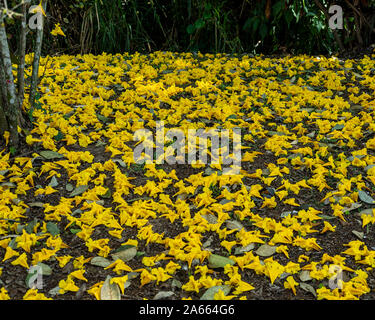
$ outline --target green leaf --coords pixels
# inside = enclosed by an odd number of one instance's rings
[[[83,230],[76,228],[78,229],[72,228],[70,229],[69,229],[72,234],[76,234],[80,232],[81,231]]]
[[[336,124],[332,129],[332,131],[344,129],[342,128],[346,127],[342,124]]]
[[[111,120],[109,118],[104,116],[100,114],[97,115],[98,120],[102,121],[103,122],[108,122]]]
[[[16,148],[12,146],[9,148],[9,149],[12,156],[15,155],[16,151]]]
[[[56,235],[60,234],[60,231],[57,225],[56,224],[51,222],[47,222],[46,226],[47,230],[52,236],[56,236]]]
[[[131,248],[125,248],[111,255],[113,260],[115,260],[119,259],[125,262],[132,260],[136,255],[137,253],[137,248],[133,246],[129,247]]]
[[[255,252],[258,256],[267,257],[268,257],[272,255],[276,252],[276,246],[272,246],[265,244],[264,244],[260,246]]]
[[[210,269],[211,268],[223,268],[228,264],[233,265],[236,263],[232,259],[218,255],[215,254],[211,254],[208,259]]]
[[[74,197],[80,195],[86,191],[88,190],[88,186],[86,185],[82,185],[77,187],[76,187],[74,191],[70,194],[70,197]]]
[[[219,290],[223,291],[224,295],[230,294],[229,293],[231,289],[232,288],[228,285],[217,285],[219,286],[214,286],[206,290],[204,294],[201,296],[200,300],[214,300],[214,298],[215,294],[219,292]]]
[[[51,180],[50,181],[49,186],[53,188],[58,186],[59,183],[58,182],[55,176],[52,176]]]
[[[361,191],[358,191],[358,195],[360,200],[368,204],[375,204],[375,200],[364,191],[363,190],[359,190]]]
[[[191,25],[188,25],[187,29],[186,29],[188,34],[193,34],[195,30],[195,28],[193,24],[189,24]]]
[[[205,21],[202,19],[200,18],[196,20],[194,25],[196,29],[200,29],[204,27],[205,25]]]
[[[44,276],[48,276],[52,274],[52,268],[46,264],[42,263],[43,262],[38,262],[37,265],[38,266],[41,268],[42,275]]]
[[[57,141],[61,141],[64,137],[64,134],[59,130],[58,134],[55,136],[54,135],[54,139]]]
[[[97,266],[105,268],[109,266],[112,263],[109,260],[103,257],[98,256],[93,258],[92,258],[90,262],[91,265]]]
[[[26,225],[25,230],[27,233],[32,234],[33,232],[33,230],[36,225],[38,221],[37,217],[36,219],[35,217],[31,222]]]
[[[46,150],[47,151],[42,151],[38,153],[44,158],[50,160],[55,159],[64,158],[64,155],[63,155],[59,153],[54,151]]]

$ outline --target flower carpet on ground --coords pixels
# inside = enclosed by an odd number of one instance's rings
[[[34,124],[32,130],[23,132],[30,152],[15,156],[4,148],[0,154],[0,299],[326,299],[373,299],[375,256],[375,54],[354,60],[324,57],[296,56],[274,57],[216,54],[156,52],[148,55],[143,54],[64,56],[42,58],[41,65],[40,99],[34,111],[24,106]],[[188,129],[241,129],[241,166],[238,174],[223,174],[225,163],[173,163],[158,161],[142,164],[134,162],[133,151],[140,142],[133,139],[136,130],[147,129],[153,133],[161,120],[166,129],[178,129],[188,135]],[[173,139],[166,139],[164,154],[171,154]]]

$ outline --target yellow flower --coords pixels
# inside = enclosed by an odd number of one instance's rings
[[[224,294],[224,293],[220,288],[217,293],[214,294],[214,300],[230,300],[234,298],[235,297],[237,296],[234,295],[228,295],[228,296]]]
[[[107,270],[105,269],[115,268],[112,270],[118,274],[121,274],[121,271],[133,272],[132,268],[128,266],[125,262],[119,259],[116,260],[105,268],[103,269]]]
[[[3,135],[4,138],[6,143],[6,145],[7,147],[9,142],[10,132],[9,131],[5,131]]]
[[[194,291],[198,293],[199,293],[199,289],[203,286],[199,281],[195,280],[194,276],[189,276],[189,281],[182,286],[182,290],[187,291]]]
[[[58,260],[60,268],[63,268],[72,258],[72,256],[68,255],[64,255],[66,256],[56,256],[57,261]]]
[[[19,253],[11,248],[12,247],[7,247],[6,250],[4,257],[2,261],[3,262],[15,256],[19,256]]]
[[[264,200],[262,206],[260,208],[268,207],[269,208],[275,208],[277,205],[277,201],[276,203],[275,198],[274,196],[270,198],[264,198]]]
[[[68,276],[66,280],[60,280],[58,285],[60,289],[59,292],[61,294],[63,294],[68,291],[77,292],[79,289],[79,287],[75,285],[75,284],[71,276]]]
[[[104,281],[100,281],[102,282],[97,283],[90,288],[90,289],[86,291],[91,295],[92,295],[97,299],[95,300],[100,300],[100,296],[102,284],[104,283]]]
[[[66,36],[62,30],[59,23],[55,24],[55,26],[54,30],[51,31],[51,34],[54,36],[60,35],[66,37]]]
[[[38,290],[36,289],[29,289],[25,294],[23,297],[23,300],[53,300],[52,298],[48,298],[42,293],[38,293]]]
[[[291,289],[292,290],[294,295],[296,295],[296,291],[295,286],[299,285],[299,283],[295,281],[293,277],[292,276],[288,276],[286,280],[285,282],[284,280],[284,288],[289,289]]]
[[[110,283],[113,284],[111,283],[116,283],[119,287],[123,295],[124,293],[124,286],[128,279],[128,275],[126,275],[122,277],[115,277],[111,278]]]
[[[252,285],[244,281],[240,280],[237,285],[235,291],[232,292],[236,295],[242,294],[241,293],[255,289]]]
[[[27,269],[29,269],[29,266],[27,262],[27,258],[26,253],[22,253],[24,254],[21,254],[18,258],[11,262],[11,264],[17,266],[15,265],[20,265]]]
[[[0,300],[10,300],[10,296],[8,294],[7,290],[5,288],[1,288],[0,291]]]
[[[284,253],[284,254],[289,260],[288,247],[285,245],[281,245],[277,247],[276,250],[277,253]]]
[[[156,276],[150,273],[148,270],[144,269],[143,269],[140,276],[141,282],[141,287],[142,287],[152,281],[156,280]]]
[[[38,252],[35,252],[32,256],[32,264],[35,265],[39,262],[41,262],[45,260],[49,260],[58,250],[49,250],[45,248],[42,248],[42,250]]]
[[[38,237],[34,234],[28,234],[23,228],[22,233],[22,235],[16,238],[17,246],[17,248],[21,247],[23,249],[27,252],[30,252],[31,246],[35,245],[37,241]]]
[[[220,244],[227,249],[229,253],[231,252],[231,248],[235,245],[236,245],[237,242],[235,241],[231,241],[223,240]]]
[[[78,269],[80,270],[76,270],[70,273],[69,276],[70,276],[77,279],[82,280],[87,282],[88,280],[82,275],[86,272],[85,271],[84,269]]]
[[[287,204],[294,206],[299,206],[299,205],[295,200],[295,198],[289,198],[291,199],[287,199],[283,201],[286,205]]]
[[[155,280],[158,282],[156,283],[158,286],[159,282],[164,282],[170,278],[171,278],[171,276],[167,274],[165,270],[163,268],[159,267],[158,268],[154,268],[151,270],[151,274],[155,276]]]
[[[45,17],[46,15],[46,14],[43,8],[42,4],[43,0],[41,0],[38,6],[36,6],[32,11],[31,9],[30,13],[35,13],[39,12],[43,14]]]
[[[181,269],[181,266],[178,264],[172,261],[170,261],[165,267],[165,271],[170,274],[171,274],[171,275],[175,273],[177,269]]]
[[[336,228],[336,226],[332,226],[329,222],[325,221],[324,222],[324,227],[321,232],[322,233],[324,233],[328,231],[334,232]]]

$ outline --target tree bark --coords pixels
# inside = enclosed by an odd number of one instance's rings
[[[25,2],[22,5],[22,11],[21,30],[19,48],[20,62],[18,66],[17,83],[18,81],[18,92],[20,105],[22,108],[24,97],[24,89],[25,77],[24,73],[25,67],[26,42],[27,28],[27,10],[28,4],[29,3]]]
[[[34,107],[36,94],[39,78],[38,74],[41,54],[43,38],[44,17],[42,16],[42,27],[37,29],[36,42],[34,52],[34,58],[33,65],[31,82],[30,89],[30,94],[29,98],[30,106],[32,109]],[[45,0],[43,6],[44,11],[46,11],[47,4],[47,0]]]
[[[8,123],[5,112],[5,106],[6,102],[5,98],[6,92],[6,86],[5,88],[6,82],[2,81],[5,80],[4,77],[3,78],[0,74],[0,87],[1,87],[0,94],[0,134],[2,137],[5,131],[9,131]],[[1,64],[0,62],[0,66],[1,70],[0,72],[1,74],[2,68],[1,69]],[[1,58],[0,60],[1,62]]]
[[[0,51],[1,57],[0,61],[1,67],[0,77],[2,78],[2,84],[5,80],[6,94],[5,99],[6,103],[3,107],[3,110],[7,119],[10,135],[10,145],[15,147],[18,146],[19,139],[18,135],[19,113],[20,110],[19,101],[16,91],[12,69],[12,65],[5,26],[4,18],[2,13],[0,13]]]

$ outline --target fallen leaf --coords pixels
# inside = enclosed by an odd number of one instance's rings
[[[360,203],[351,203],[350,207],[344,207],[342,210],[342,212],[349,212],[353,210],[357,209],[363,205]]]
[[[299,274],[299,276],[300,280],[304,282],[307,281],[312,280],[312,277],[310,275],[310,271],[306,270],[302,270]]]
[[[215,215],[211,214],[205,214],[201,216],[208,221],[208,223],[212,224],[216,224],[217,222],[217,217]]]
[[[136,255],[137,253],[137,248],[133,246],[129,247],[127,247],[123,248],[115,253],[114,253],[111,255],[113,260],[115,260],[119,259],[125,262],[132,260]]]
[[[161,291],[159,292],[154,296],[153,300],[158,300],[168,298],[174,295],[175,293],[172,291]]]
[[[109,260],[103,257],[98,256],[93,258],[92,258],[90,262],[91,265],[97,266],[105,268],[109,266],[112,263]]]
[[[52,236],[56,236],[56,235],[60,234],[60,231],[57,225],[56,224],[51,222],[47,222],[46,226],[47,230]]]
[[[217,292],[219,292],[219,290],[223,291],[224,295],[230,294],[229,293],[231,289],[232,288],[228,285],[217,285],[219,286],[214,286],[206,290],[204,294],[201,296],[200,300],[214,300],[214,297]]]
[[[111,285],[110,281],[112,278],[112,277],[108,275],[101,288],[100,293],[100,299],[103,300],[121,300],[121,294],[119,286],[115,283],[112,283]]]
[[[37,266],[41,268],[42,275],[44,276],[48,276],[52,274],[52,268],[46,264],[42,263],[43,262],[39,262],[38,261]]]
[[[53,151],[45,150],[47,151],[42,151],[38,153],[44,158],[48,160],[64,158],[64,155],[61,154],[57,152]]]
[[[27,204],[31,207],[38,207],[42,208],[44,207],[44,203],[40,202],[31,202],[33,203],[29,203]]]
[[[302,282],[300,284],[299,282],[299,287],[305,291],[312,293],[314,296],[315,297],[316,297],[316,293],[314,288],[310,285],[306,283]]]
[[[51,182],[50,180],[49,186],[53,188],[58,186],[58,182],[55,176],[54,176],[51,178]]]
[[[375,204],[375,200],[364,191],[363,190],[359,190],[361,191],[358,191],[358,195],[360,200],[368,204]]]
[[[250,244],[244,247],[236,247],[234,253],[234,255],[238,255],[251,250],[254,249],[255,245],[254,243],[250,243]]]
[[[363,215],[369,215],[373,216],[374,215],[373,213],[373,209],[371,208],[367,209],[365,209],[359,212],[358,215],[360,217]]]
[[[363,232],[355,231],[357,230],[352,230],[352,233],[361,240],[364,238],[364,234]]]
[[[276,252],[276,246],[271,246],[266,244],[262,244],[255,252],[256,254],[263,257],[268,257],[272,255]]]
[[[211,268],[224,268],[227,264],[234,265],[235,263],[236,262],[229,258],[228,258],[215,254],[211,254],[208,258],[209,265],[207,265]]]
[[[86,185],[80,185],[82,186],[78,186],[70,195],[70,197],[74,197],[79,195],[83,193],[88,190],[88,186]]]
[[[234,220],[230,220],[226,221],[226,227],[231,230],[240,230],[245,227],[238,221]]]

